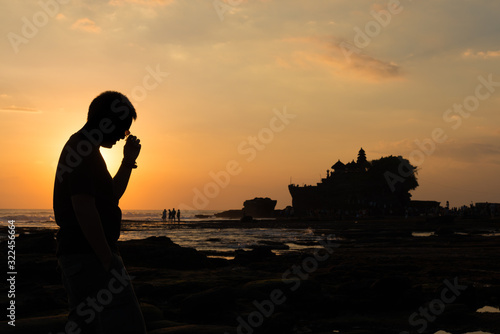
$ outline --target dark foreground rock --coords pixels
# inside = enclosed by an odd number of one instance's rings
[[[481,331],[499,334],[500,318],[499,313],[477,313],[477,309],[486,305],[498,307],[500,302],[500,237],[468,234],[470,229],[497,231],[500,222],[480,221],[453,224],[454,233],[424,237],[410,237],[414,230],[436,230],[425,221],[413,224],[397,222],[317,223],[316,227],[309,222],[303,226],[317,228],[319,234],[338,236],[340,247],[329,249],[306,249],[277,256],[268,245],[249,251],[238,251],[234,260],[214,260],[193,249],[180,247],[167,238],[151,238],[120,243],[121,252],[130,274],[135,277],[133,283],[150,333],[339,333],[348,334],[373,333],[398,334],[404,331],[411,333],[434,333],[439,330],[455,333]],[[16,285],[16,327],[9,326],[5,321],[0,324],[0,333],[63,333],[66,322],[66,296],[56,269],[56,260],[51,250],[53,238],[44,235],[19,237],[18,270]],[[6,310],[8,286],[2,282],[0,294],[0,307]]]
[[[174,243],[167,237],[163,236],[161,237],[151,237],[141,240],[132,240],[119,243],[120,252],[123,258],[127,260],[130,264],[144,267],[155,268],[188,269],[198,269],[210,267],[210,262],[206,256],[197,251],[193,248],[188,248],[182,247]]]

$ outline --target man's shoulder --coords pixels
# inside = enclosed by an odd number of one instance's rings
[[[66,174],[70,174],[74,177],[80,176],[81,173],[87,174],[96,168],[100,168],[102,164],[102,156],[100,155],[99,148],[91,144],[82,132],[77,132],[70,137],[66,143],[63,149],[58,164],[57,177],[61,182]]]
[[[89,146],[92,146],[92,144],[89,140],[81,131],[78,131],[76,132],[70,136],[66,144],[72,144],[72,145],[81,143],[86,142],[87,142]]]
[[[99,154],[99,147],[94,145],[90,142],[86,136],[79,131],[70,136],[64,147],[63,154],[70,154],[74,156],[78,159],[84,159],[88,157],[92,157]]]

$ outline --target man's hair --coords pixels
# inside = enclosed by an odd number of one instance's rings
[[[98,125],[100,121],[107,118],[116,124],[131,124],[132,120],[136,120],[137,114],[132,104],[126,96],[121,93],[114,91],[105,91],[95,98],[90,104],[88,112],[87,122],[91,124]]]

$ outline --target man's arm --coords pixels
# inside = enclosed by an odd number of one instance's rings
[[[130,177],[132,169],[135,168],[135,161],[140,153],[141,147],[140,141],[136,136],[130,135],[127,139],[126,143],[124,147],[124,157],[121,166],[116,174],[113,179],[113,186],[115,195],[118,200],[122,197],[127,187]]]
[[[110,248],[107,242],[99,214],[96,207],[94,197],[86,194],[78,194],[71,197],[73,208],[78,222],[85,237],[106,270],[110,268],[113,256]]]
[[[122,162],[122,163],[119,169],[113,179],[113,186],[115,195],[118,200],[122,197],[127,187],[130,178],[131,172],[133,168],[131,164],[127,164]]]

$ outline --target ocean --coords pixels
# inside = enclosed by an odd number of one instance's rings
[[[8,220],[16,220],[18,226],[33,227],[37,226],[51,228],[57,228],[57,225],[55,224],[53,210],[49,209],[0,209],[0,221],[2,224],[7,223]],[[122,220],[157,221],[161,221],[162,210],[122,210]],[[203,218],[196,218],[195,215],[207,215],[212,216],[221,210],[190,210],[181,212],[181,219],[187,222],[198,221],[203,220]]]
[[[147,238],[153,236],[167,236],[174,242],[183,247],[188,247],[214,254],[214,256],[231,257],[237,249],[249,250],[256,246],[273,246],[278,255],[286,252],[320,247],[317,242],[325,236],[310,228],[306,229],[276,228],[243,228],[233,227],[223,228],[197,227],[191,223],[200,222],[209,222],[215,220],[219,221],[223,220],[232,221],[228,219],[216,218],[213,215],[221,210],[197,210],[181,212],[181,225],[161,221],[162,210],[122,210],[122,232],[119,240],[123,241]],[[54,220],[54,215],[52,209],[0,209],[0,226],[7,226],[9,220],[14,220],[17,231],[24,230],[52,229],[56,231],[58,227]],[[8,236],[0,233],[0,240],[5,240]],[[195,215],[209,216],[206,218],[199,218]],[[236,224],[237,219],[232,219]]]

